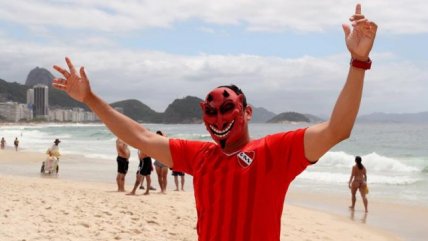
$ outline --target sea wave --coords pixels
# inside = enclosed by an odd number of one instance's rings
[[[411,162],[404,159],[399,159],[391,157],[383,156],[374,152],[369,154],[361,156],[363,165],[369,170],[379,172],[405,173],[409,173],[422,172],[426,166],[416,165],[414,164],[418,162]],[[349,168],[355,164],[354,160],[355,156],[345,152],[341,151],[336,152],[332,151],[325,154],[320,160],[317,165],[326,168],[334,168],[336,169]]]
[[[345,173],[321,172],[307,170],[297,177],[300,179],[319,182],[328,184],[333,183],[339,184],[348,183],[350,176],[350,172],[345,174]],[[379,174],[369,174],[368,184],[374,184],[397,185],[409,185],[417,183],[424,180],[420,177],[405,176],[401,176],[389,175],[390,176]]]

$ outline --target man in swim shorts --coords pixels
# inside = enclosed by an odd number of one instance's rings
[[[174,176],[174,182],[176,187],[175,191],[179,191],[179,184],[178,177],[180,177],[181,191],[184,191],[185,176],[184,172],[176,171],[172,170],[172,176]]]
[[[53,86],[66,92],[73,98],[86,104],[112,132],[127,143],[175,170],[184,172],[193,176],[194,191],[197,213],[197,234],[200,241],[210,240],[235,241],[278,241],[280,237],[281,217],[286,193],[291,182],[309,165],[314,163],[335,145],[350,136],[360,105],[365,74],[372,64],[369,55],[372,48],[377,30],[377,25],[367,19],[361,13],[361,5],[357,4],[355,13],[350,19],[352,27],[344,24],[345,42],[351,57],[346,82],[336,102],[329,120],[301,129],[276,133],[257,139],[250,139],[248,124],[252,117],[252,107],[247,104],[245,94],[235,85],[217,87],[210,91],[201,105],[204,123],[214,142],[178,139],[159,135],[150,131],[142,124],[135,121],[115,110],[92,91],[85,71],[82,66],[79,73],[67,57],[68,70],[55,65],[54,68],[62,74],[63,78],[54,79]]]
[[[127,144],[120,139],[118,137],[116,141],[117,157],[117,175],[116,180],[118,188],[118,192],[125,192],[125,177],[127,173],[129,165],[129,163],[130,151]]]
[[[153,169],[152,162],[151,158],[142,152],[138,151],[139,160],[140,160],[138,169],[136,175],[136,180],[132,191],[126,195],[135,195],[138,188],[145,178],[146,180],[147,187],[145,192],[144,195],[148,195],[150,190],[154,190],[151,187],[151,178],[150,176]]]

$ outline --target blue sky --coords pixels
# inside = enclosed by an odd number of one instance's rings
[[[132,98],[137,99],[158,111],[163,111],[174,99],[191,95],[203,98],[208,91],[219,85],[234,83],[243,89],[252,105],[266,108],[277,113],[291,111],[328,115],[332,108],[346,77],[349,66],[349,54],[346,49],[341,25],[353,14],[356,2],[345,0],[305,1],[266,0],[262,1],[236,0],[115,1],[95,0],[60,1],[34,0],[6,1],[0,0],[0,78],[10,82],[24,83],[28,72],[37,66],[46,68],[56,75],[51,65],[64,65],[64,57],[69,56],[77,66],[86,66],[94,91],[109,102]],[[361,1],[364,14],[379,25],[378,35],[371,56],[373,60],[373,69],[367,72],[361,113],[382,112],[412,112],[427,111],[428,95],[428,49],[428,2],[416,0],[403,1],[371,0]]]

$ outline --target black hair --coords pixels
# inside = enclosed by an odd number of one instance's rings
[[[364,168],[364,165],[362,163],[362,158],[360,156],[356,156],[355,159],[355,163],[356,161],[357,166],[360,170]]]
[[[242,90],[240,88],[233,84],[229,85],[225,85],[216,87],[219,88],[227,88],[233,91],[238,95],[242,94],[243,98],[243,107],[245,108],[247,105],[246,97]]]
[[[159,130],[155,132],[157,133],[156,134],[163,136],[163,133]]]

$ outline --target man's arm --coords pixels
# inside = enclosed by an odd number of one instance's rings
[[[168,166],[172,166],[172,160],[170,151],[168,138],[156,134],[151,132],[142,125],[117,111],[104,101],[92,92],[87,76],[83,67],[80,68],[80,75],[76,70],[70,59],[66,57],[66,60],[69,70],[67,70],[55,65],[54,69],[61,73],[64,78],[58,78],[53,80],[53,86],[58,89],[65,91],[70,96],[76,100],[85,103],[116,136],[125,142],[137,149],[141,150],[150,156],[155,158]]]
[[[304,139],[305,155],[310,161],[316,161],[331,148],[342,140],[347,139],[350,135],[359,109],[362,93],[365,70],[357,67],[350,66],[347,79],[343,88],[337,100],[330,118],[328,121],[310,127],[306,130]],[[368,61],[370,52],[372,48],[376,34],[377,26],[375,23],[368,20],[361,13],[361,5],[357,4],[355,13],[350,19],[353,27],[352,31],[348,25],[343,25],[345,36],[346,44],[352,58],[362,61]]]

